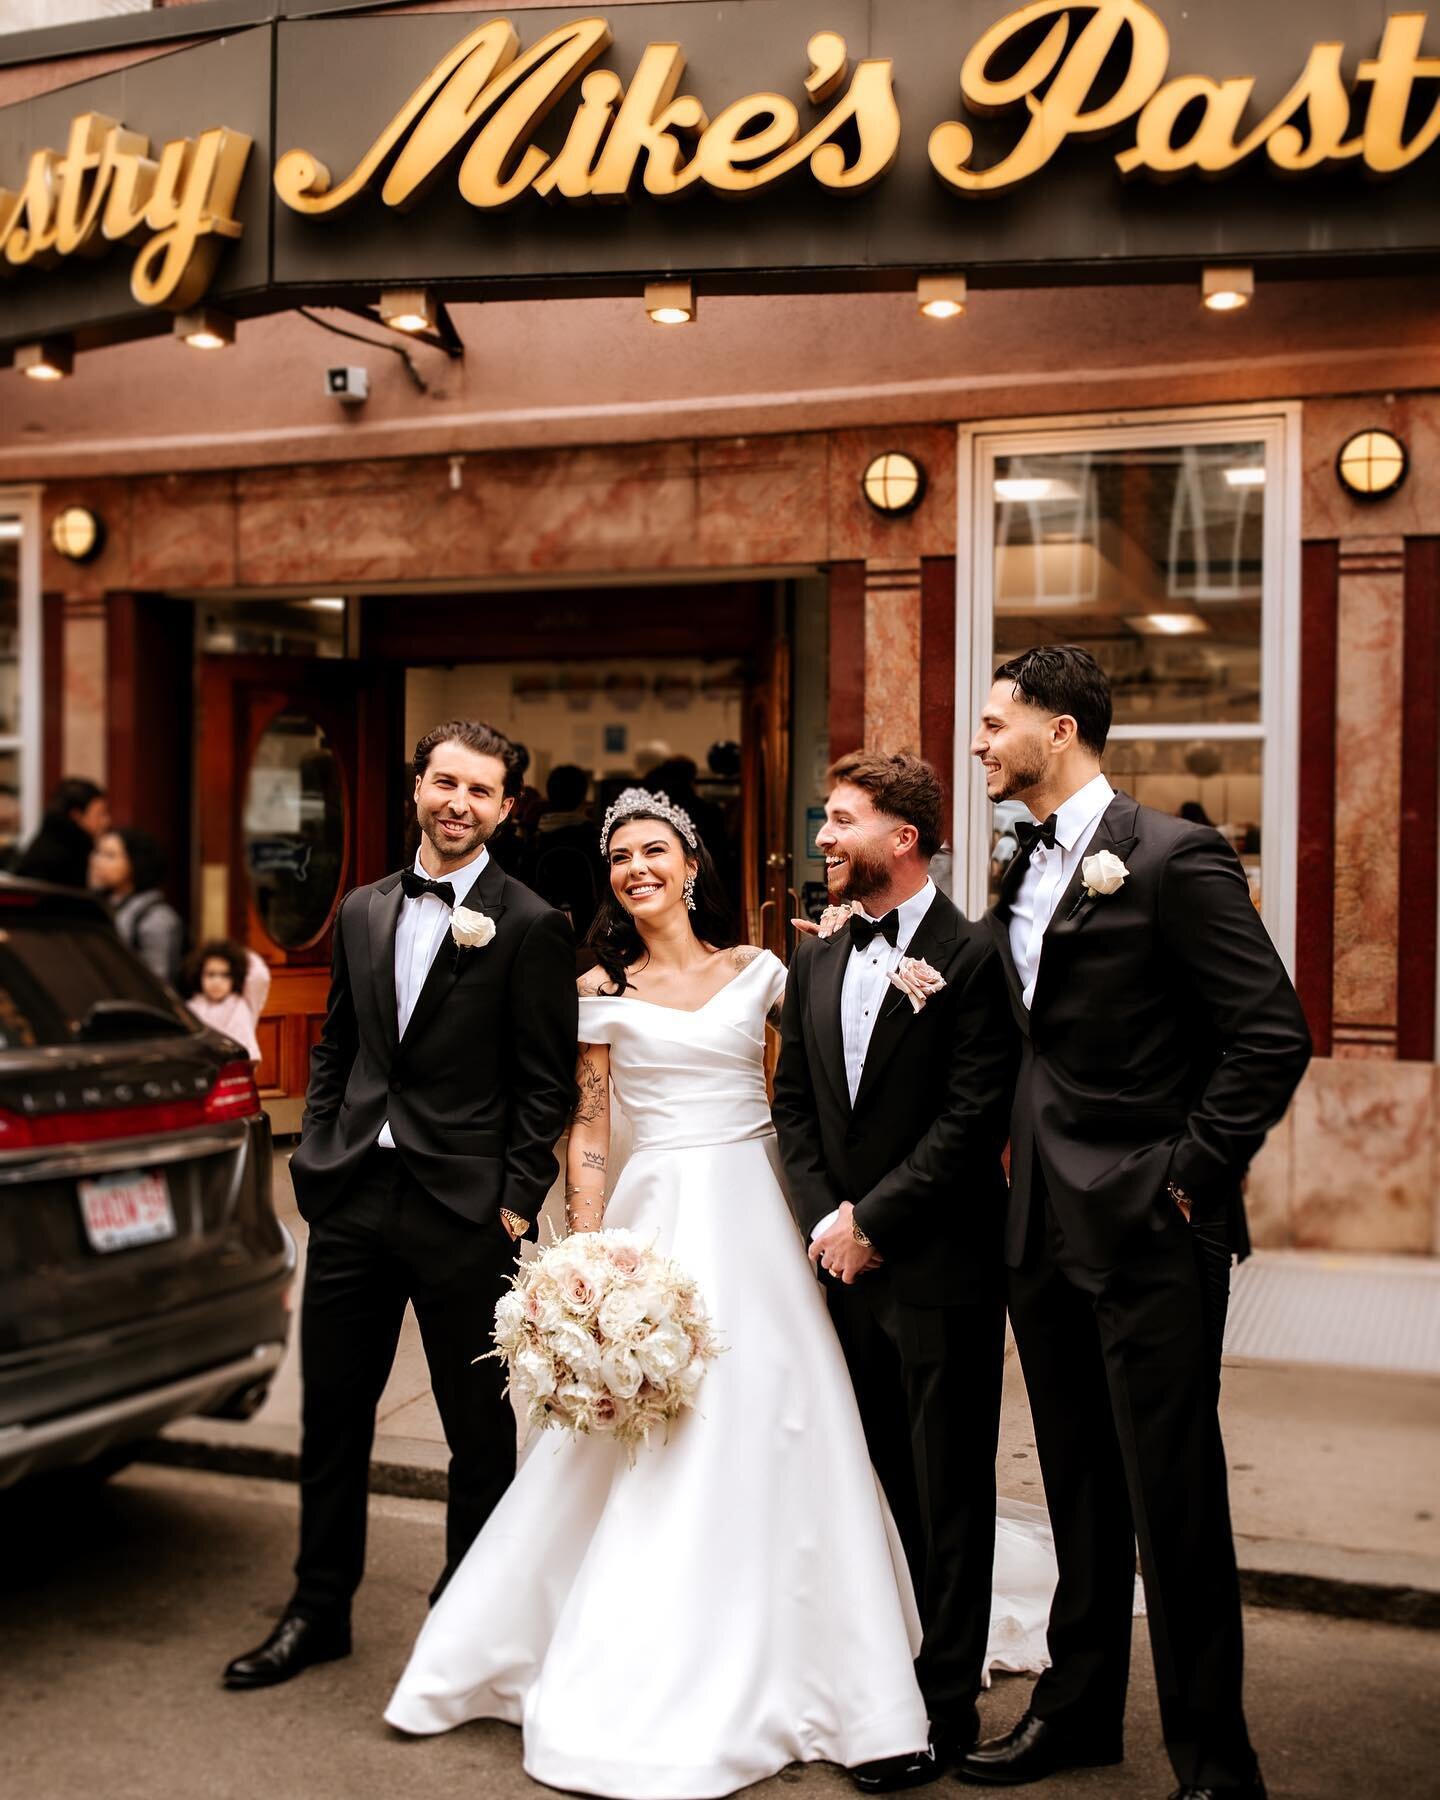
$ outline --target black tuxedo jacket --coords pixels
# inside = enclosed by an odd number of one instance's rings
[[[1013,1111],[1007,1261],[1017,1267],[1024,1257],[1032,1200],[1043,1182],[1069,1249],[1087,1266],[1109,1268],[1178,1216],[1166,1186],[1172,1180],[1192,1196],[1196,1218],[1228,1220],[1231,1248],[1242,1257],[1249,1249],[1241,1184],[1252,1158],[1284,1112],[1310,1058],[1310,1038],[1295,991],[1251,901],[1248,883],[1237,856],[1218,832],[1145,807],[1118,792],[1097,828],[1085,856],[1109,849],[1127,865],[1129,875],[1117,893],[1088,899],[1078,866],[1046,931],[1032,1006],[1027,1012],[1009,943],[1010,908],[1022,871],[1013,865],[988,920],[1007,975],[1014,1016],[1022,1034],[1022,1058]]]
[[[335,924],[332,983],[325,1026],[312,1054],[301,1141],[290,1163],[300,1212],[312,1221],[337,1203],[388,1117],[398,1153],[418,1185],[457,1213],[480,1224],[496,1220],[503,1206],[535,1224],[558,1167],[553,1151],[573,1107],[578,1021],[573,938],[566,920],[491,860],[473,884],[466,905],[494,920],[496,935],[485,947],[459,950],[446,930],[402,1038],[397,1029],[395,942],[403,895],[399,871],[345,896]]]
[[[884,1268],[861,1281],[889,1280],[901,1301],[934,1306],[962,1301],[992,1289],[998,1276],[1006,1191],[1002,1160],[1018,1052],[1000,962],[983,926],[970,922],[939,892],[906,950],[936,967],[947,983],[916,1015],[904,994],[891,988],[873,1030],[854,1107],[849,1098],[841,1023],[841,988],[851,953],[850,933],[801,940],[792,961],[785,998],[773,1110],[792,1211],[805,1234],[844,1200],[855,1204],[855,1220],[884,1257]]]

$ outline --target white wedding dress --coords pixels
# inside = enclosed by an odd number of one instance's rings
[[[580,999],[580,1040],[609,1045],[612,1093],[634,1138],[604,1221],[646,1235],[695,1277],[726,1352],[708,1368],[695,1410],[630,1464],[612,1439],[538,1433],[511,1486],[428,1618],[384,1716],[402,1731],[429,1735],[484,1717],[522,1726],[526,1772],[551,1787],[630,1800],[703,1800],[732,1793],[800,1761],[853,1765],[911,1751],[927,1742],[927,1719],[911,1666],[920,1636],[904,1555],[870,1463],[845,1363],[783,1192],[763,1073],[764,1019],[786,983],[783,964],[764,952],[698,1011],[685,1013],[629,997]],[[999,1667],[1040,1667],[1054,1570],[1039,1529],[1023,1523],[1020,1591],[997,1600],[991,1646]]]

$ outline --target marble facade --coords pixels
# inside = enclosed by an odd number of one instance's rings
[[[795,572],[846,563],[863,567],[863,610],[853,649],[867,739],[895,746],[921,744],[922,559],[954,557],[957,537],[954,427],[926,424],[604,446],[487,452],[55,482],[45,490],[46,517],[73,500],[95,506],[109,527],[103,556],[82,570],[46,554],[45,588],[63,600],[63,753],[66,767],[102,777],[107,593],[285,588],[324,593],[373,582],[525,583],[671,571]],[[1396,699],[1403,660],[1405,538],[1440,530],[1440,407],[1432,395],[1307,401],[1304,417],[1303,536],[1339,542],[1333,1056],[1315,1061],[1290,1114],[1262,1152],[1249,1181],[1256,1244],[1345,1252],[1440,1254],[1440,1074],[1434,1062],[1395,1061],[1398,881],[1394,808],[1375,799],[1396,792],[1402,767]],[[1347,500],[1334,477],[1335,450],[1352,429],[1388,423],[1410,442],[1415,467],[1405,488],[1382,512]],[[873,455],[905,449],[928,469],[929,497],[913,515],[885,521],[864,503],[859,478]]]

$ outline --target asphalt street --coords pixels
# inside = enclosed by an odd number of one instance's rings
[[[289,1485],[179,1470],[136,1468],[99,1487],[49,1487],[0,1495],[0,1790],[41,1800],[487,1800],[514,1800],[544,1792],[523,1775],[518,1731],[498,1724],[476,1724],[435,1740],[407,1741],[384,1725],[380,1711],[403,1664],[441,1554],[442,1510],[435,1502],[373,1499],[370,1568],[356,1607],[356,1652],[349,1660],[312,1670],[282,1689],[231,1695],[218,1686],[225,1659],[264,1637],[286,1595],[297,1502]],[[1440,1794],[1440,1634],[1260,1609],[1248,1615],[1250,1717],[1275,1800],[1313,1800],[1340,1795],[1416,1797]],[[1138,1622],[1126,1764],[1031,1788],[1037,1799],[1160,1800],[1174,1787],[1159,1742],[1143,1621]],[[793,1767],[750,1793],[813,1800],[854,1794],[841,1770]],[[988,1728],[1002,1729],[1025,1707],[1029,1681],[1005,1677],[981,1703]],[[959,1794],[949,1779],[929,1792]]]

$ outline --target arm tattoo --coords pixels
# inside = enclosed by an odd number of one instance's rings
[[[606,1155],[599,1151],[585,1148],[582,1153],[582,1160],[585,1167],[604,1172],[606,1166]]]
[[[573,1117],[574,1123],[583,1125],[595,1123],[603,1116],[607,1100],[606,1080],[590,1056],[581,1054],[577,1086],[577,1103]]]

